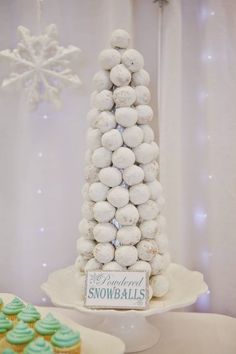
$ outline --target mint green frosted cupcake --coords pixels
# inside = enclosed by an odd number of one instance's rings
[[[34,329],[29,328],[23,321],[19,321],[13,329],[8,332],[6,336],[6,341],[9,346],[13,351],[14,349],[17,353],[22,352],[27,344],[34,339],[35,335]]]
[[[0,312],[3,306],[3,301],[1,297],[0,300]]]
[[[17,319],[22,321],[28,324],[28,326],[33,328],[35,324],[35,322],[39,320],[40,318],[40,314],[33,305],[29,304],[17,315]]]
[[[51,343],[53,346],[55,353],[66,354],[79,354],[80,352],[81,345],[80,334],[78,331],[74,331],[68,327],[64,325],[52,336],[51,341]]]
[[[4,354],[18,354],[16,352],[11,349],[8,348],[6,349],[1,353]]]
[[[44,339],[50,341],[51,337],[61,326],[60,322],[50,313],[49,313],[42,319],[36,322],[35,326],[35,330],[38,335],[44,337]]]
[[[24,350],[23,354],[52,354],[54,353],[52,345],[41,337],[42,338],[38,338],[29,344],[28,344]]]
[[[18,314],[25,306],[24,304],[19,298],[15,297],[11,302],[7,304],[3,307],[2,311],[10,320],[15,321]]]
[[[8,331],[12,329],[13,327],[13,322],[7,318],[6,317],[3,313],[0,313],[0,339],[4,337]]]

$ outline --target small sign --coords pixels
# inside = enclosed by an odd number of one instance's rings
[[[88,271],[86,277],[86,283],[85,306],[92,308],[109,308],[132,309],[144,309],[148,306],[149,292],[149,283],[147,273],[144,271]]]

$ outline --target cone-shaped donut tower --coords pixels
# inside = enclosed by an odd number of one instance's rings
[[[92,108],[87,115],[89,127],[87,135],[87,146],[85,174],[86,182],[82,191],[84,200],[82,208],[83,219],[79,223],[80,237],[77,242],[78,256],[75,264],[79,272],[84,273],[89,270],[143,270],[148,273],[150,280],[149,296],[162,297],[167,293],[169,288],[169,281],[165,275],[165,271],[171,261],[168,251],[168,241],[165,231],[165,219],[161,214],[164,204],[161,184],[157,179],[159,166],[157,161],[159,153],[158,145],[154,141],[154,133],[149,124],[153,117],[153,111],[150,106],[149,75],[143,68],[144,64],[143,56],[137,51],[133,49],[128,49],[130,37],[126,31],[119,29],[113,32],[111,38],[111,48],[103,50],[99,55],[100,71],[96,73],[93,79],[95,90],[92,94],[91,100]]]

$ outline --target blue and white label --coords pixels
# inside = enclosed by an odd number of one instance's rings
[[[143,271],[132,271],[128,272],[118,271],[87,271],[86,285],[85,306],[93,308],[110,308],[133,309],[144,309],[147,307],[149,295],[148,292],[149,287],[147,273]]]

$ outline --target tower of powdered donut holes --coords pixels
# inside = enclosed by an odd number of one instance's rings
[[[91,101],[92,107],[87,116],[89,127],[87,134],[87,146],[85,174],[86,182],[82,191],[84,199],[82,209],[83,218],[79,224],[80,237],[77,242],[77,247],[79,255],[76,261],[76,268],[84,274],[87,270],[144,270],[148,273],[150,280],[150,296],[161,297],[167,293],[169,288],[169,281],[165,275],[165,271],[171,261],[168,251],[168,241],[165,231],[165,219],[161,214],[164,203],[161,183],[157,180],[159,167],[157,160],[159,155],[159,149],[154,139],[154,133],[149,124],[153,118],[153,111],[150,106],[149,75],[143,68],[144,64],[143,56],[136,49],[129,49],[130,36],[126,31],[119,29],[113,32],[111,38],[111,48],[103,50],[99,56],[99,63],[102,69],[96,73],[93,80],[95,90],[92,94]]]

